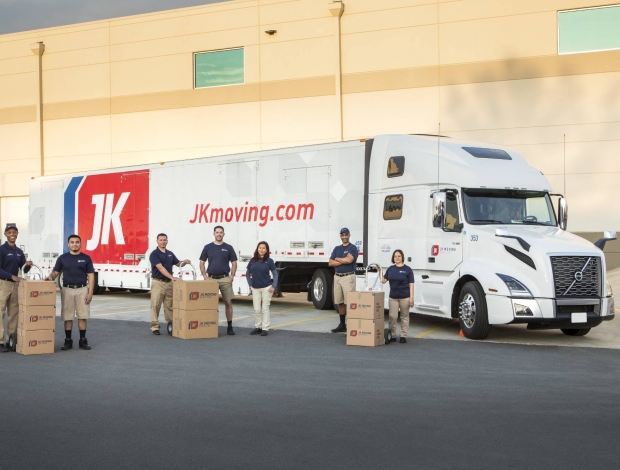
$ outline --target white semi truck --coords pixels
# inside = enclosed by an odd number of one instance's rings
[[[485,339],[493,324],[526,323],[530,329],[560,328],[567,335],[580,336],[614,316],[614,299],[608,283],[602,249],[606,240],[615,239],[615,232],[607,232],[595,245],[566,231],[567,208],[565,199],[559,195],[557,213],[552,203],[551,185],[541,172],[529,166],[520,154],[492,145],[459,141],[440,136],[412,135],[382,135],[372,139],[257,152],[37,178],[31,181],[29,241],[30,258],[48,272],[66,248],[66,237],[75,232],[83,238],[84,251],[94,257],[98,292],[109,289],[149,290],[151,281],[148,253],[156,247],[156,234],[165,232],[176,255],[196,262],[203,246],[213,240],[214,226],[225,227],[225,240],[236,248],[240,263],[233,283],[236,294],[246,295],[245,267],[259,241],[267,240],[280,274],[278,290],[282,292],[306,292],[317,309],[332,309],[333,272],[327,265],[332,249],[339,241],[339,228],[348,227],[361,255],[358,260],[358,289],[364,288],[364,268],[375,263],[386,269],[396,248],[404,250],[407,264],[413,268],[416,280],[414,313],[459,319],[465,336],[474,339]]]

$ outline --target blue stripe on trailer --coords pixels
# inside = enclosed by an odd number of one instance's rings
[[[69,251],[66,241],[69,236],[77,232],[75,213],[77,197],[77,191],[84,177],[73,177],[64,193],[64,228],[63,247],[64,245],[63,254]]]

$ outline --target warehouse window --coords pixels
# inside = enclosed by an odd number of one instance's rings
[[[590,8],[585,9],[562,11],[558,12],[558,54],[567,54],[620,49],[620,5]]]
[[[383,216],[384,220],[396,220],[402,218],[403,200],[403,194],[399,195],[391,195],[386,197],[384,203],[384,209]]]
[[[194,87],[199,88],[241,84],[244,84],[244,48],[233,49],[198,53],[194,53]]]
[[[387,171],[387,175],[389,178],[402,176],[404,174],[405,160],[405,156],[395,156],[389,158]]]

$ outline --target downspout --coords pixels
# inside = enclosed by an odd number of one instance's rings
[[[335,20],[335,37],[336,41],[335,45],[336,49],[336,73],[335,77],[336,93],[336,97],[338,101],[338,123],[339,131],[338,136],[340,141],[343,141],[343,114],[342,91],[342,62],[341,39],[341,23],[340,19],[344,12],[344,3],[339,0],[335,0],[328,4],[329,10]]]
[[[42,101],[43,95],[42,85],[43,87],[42,78],[42,56],[45,50],[45,46],[42,41],[34,44],[31,48],[33,54],[37,55],[37,87],[38,85],[36,111],[39,145],[40,171],[40,176],[44,176],[45,172],[44,163],[44,151],[43,128],[43,105]]]

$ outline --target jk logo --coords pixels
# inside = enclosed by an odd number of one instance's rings
[[[100,245],[108,245],[111,228],[114,233],[115,240],[117,245],[124,245],[124,239],[120,216],[130,194],[130,192],[123,192],[115,205],[114,202],[114,194],[96,194],[92,196],[92,203],[95,207],[92,238],[87,241],[86,250],[93,251]]]

